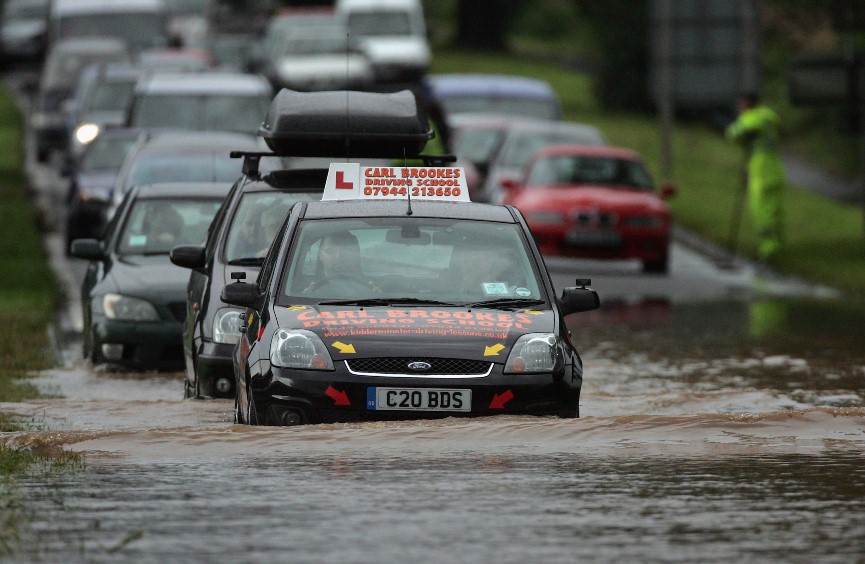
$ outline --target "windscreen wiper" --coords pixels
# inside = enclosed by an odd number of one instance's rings
[[[248,257],[246,258],[242,258],[230,260],[227,264],[233,266],[262,266],[264,262],[264,257]]]
[[[318,305],[347,305],[370,306],[413,305],[427,305],[448,306],[452,307],[459,306],[460,304],[417,298],[401,297],[403,298],[379,298],[359,299],[339,300],[321,301]]]
[[[546,304],[546,300],[515,298],[499,298],[501,299],[496,299],[465,304],[466,307],[483,307],[497,309],[508,309],[535,306],[537,305]]]

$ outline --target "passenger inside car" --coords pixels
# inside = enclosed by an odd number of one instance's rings
[[[147,235],[151,242],[155,242],[161,247],[175,244],[178,240],[184,227],[184,223],[182,218],[176,211],[166,204],[156,205],[149,208],[144,220],[144,227]]]
[[[319,245],[316,271],[317,279],[311,282],[304,292],[309,292],[328,284],[332,283],[335,278],[349,278],[357,276],[361,272],[360,257],[360,247],[357,238],[348,231],[339,231],[324,236]]]
[[[525,285],[525,275],[520,274],[509,254],[505,253],[491,245],[467,244],[454,247],[451,262],[451,267],[449,276],[455,290],[468,296],[488,296],[511,295],[514,288]]]

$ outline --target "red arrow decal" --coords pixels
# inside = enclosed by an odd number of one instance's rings
[[[347,406],[351,405],[350,401],[345,391],[339,391],[331,386],[327,386],[329,387],[325,390],[325,394],[333,399],[336,405],[343,405]]]
[[[514,395],[510,389],[501,394],[495,394],[489,406],[490,409],[504,409],[506,403],[513,399]]]
[[[344,176],[344,171],[337,171],[335,174],[335,189],[353,189],[353,183],[345,181]]]

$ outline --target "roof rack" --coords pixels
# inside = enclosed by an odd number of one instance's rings
[[[281,156],[272,152],[258,152],[236,151],[231,151],[229,155],[232,158],[243,158],[242,173],[249,178],[254,180],[258,180],[261,178],[260,169],[260,161],[262,157],[277,157]]]

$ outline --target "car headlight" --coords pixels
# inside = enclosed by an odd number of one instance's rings
[[[555,372],[561,370],[563,363],[563,353],[559,341],[555,335],[550,333],[532,333],[521,336],[514,345],[509,355],[504,368],[504,373],[532,373]]]
[[[536,212],[529,212],[525,214],[527,222],[531,224],[557,225],[561,225],[565,223],[566,219],[564,214],[560,212],[546,211],[540,211]]]
[[[148,301],[141,299],[112,293],[108,293],[101,297],[101,311],[108,319],[128,321],[159,321],[160,317],[155,307]]]
[[[241,334],[241,328],[243,325],[242,310],[231,308],[223,308],[218,310],[214,318],[213,327],[213,341],[217,343],[235,344],[240,340]]]
[[[296,330],[278,329],[272,339],[270,350],[270,360],[274,366],[312,370],[333,370],[334,368],[332,360],[325,346],[321,340],[315,333],[305,330]]]
[[[90,123],[84,123],[76,128],[75,133],[75,138],[81,145],[86,145],[93,141],[98,136],[100,129],[98,125]]]

